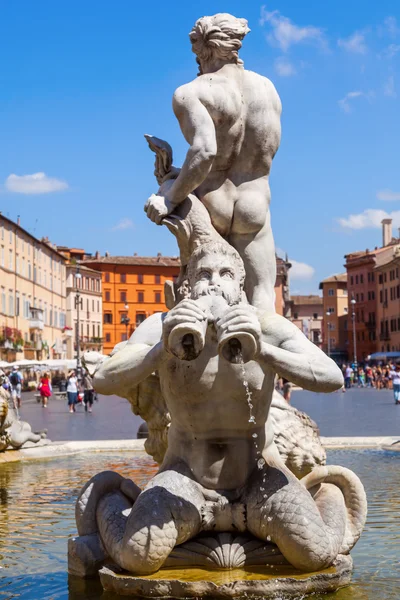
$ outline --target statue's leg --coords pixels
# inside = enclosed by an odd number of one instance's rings
[[[319,570],[330,565],[338,555],[345,532],[346,522],[346,512],[343,495],[337,487],[331,486],[321,494],[321,501],[317,504],[302,483],[285,467],[266,465],[263,469],[257,470],[249,482],[245,500],[247,507],[247,526],[249,531],[259,538],[274,542],[289,563],[301,570],[310,571]]]
[[[275,312],[275,293],[274,289],[276,278],[276,264],[275,249],[272,231],[270,224],[270,217],[268,213],[266,221],[262,228],[258,232],[248,233],[237,233],[233,230],[228,239],[228,240],[238,252],[243,260],[246,273],[245,290],[248,300],[251,304],[260,310],[271,312]]]
[[[187,476],[173,469],[169,469],[155,476],[139,496],[133,506],[120,492],[109,494],[100,500],[97,510],[97,521],[102,541],[108,553],[118,565],[131,572],[142,574],[154,572],[160,568],[174,547],[195,536],[201,530],[201,508],[204,503],[204,498],[199,485]]]

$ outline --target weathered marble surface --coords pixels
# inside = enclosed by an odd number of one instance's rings
[[[23,448],[29,448],[35,446],[41,446],[50,442],[46,438],[46,432],[35,433],[31,429],[29,423],[20,420],[15,409],[10,407],[10,393],[2,387],[2,378],[4,374],[0,369],[0,451],[4,451],[8,448],[18,449]]]
[[[285,560],[300,571],[316,571],[331,566],[340,554],[347,554],[359,538],[366,518],[366,496],[360,480],[349,469],[326,465],[313,421],[276,401],[275,412],[270,412],[276,373],[311,391],[330,392],[342,387],[343,377],[336,364],[302,334],[296,326],[274,312],[275,252],[270,224],[268,179],[271,163],[279,143],[280,101],[270,81],[244,69],[237,53],[248,30],[246,21],[223,14],[199,19],[190,36],[201,69],[199,78],[174,92],[174,110],[190,148],[181,170],[173,166],[171,147],[165,141],[147,135],[150,148],[155,152],[155,173],[160,189],[144,205],[148,217],[158,224],[165,224],[178,240],[182,265],[179,279],[165,289],[169,313],[152,315],[137,328],[127,343],[116,347],[110,358],[87,352],[84,359],[99,393],[117,394],[130,400],[134,410],[148,421],[150,433],[146,448],[160,463],[159,471],[142,492],[133,483],[112,472],[97,473],[82,489],[75,508],[79,538],[72,542],[70,570],[84,574],[96,569],[101,556],[127,571],[144,575],[154,572],[183,552],[187,565],[188,546],[198,544],[209,560],[211,555],[197,540],[207,532],[250,536],[260,547],[270,543]],[[90,560],[85,561],[85,543],[90,547]],[[216,554],[222,550],[216,537]]]

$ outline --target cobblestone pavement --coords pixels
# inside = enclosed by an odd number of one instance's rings
[[[330,437],[343,436],[396,436],[400,437],[400,405],[395,405],[392,390],[377,390],[369,388],[352,388],[344,393],[340,391],[329,394],[317,394],[302,390],[292,392],[291,404],[298,409],[307,413],[317,422],[322,436]]]
[[[141,418],[133,414],[128,401],[116,396],[99,396],[99,400],[94,402],[92,414],[85,412],[83,406],[78,405],[75,413],[69,414],[67,402],[54,398],[49,398],[48,408],[43,408],[36,400],[33,393],[26,392],[22,396],[22,406],[20,411],[21,419],[28,421],[35,432],[44,429],[48,429],[48,437],[53,441],[109,440],[137,438],[137,432],[139,425],[143,422]]]
[[[400,436],[400,405],[396,406],[393,399],[393,392],[388,390],[361,389],[353,388],[345,393],[319,394],[297,390],[292,392],[292,405],[300,410],[307,412],[317,423],[323,436]],[[82,406],[78,406],[76,414],[69,414],[66,402],[51,398],[47,409],[42,408],[36,401],[32,393],[23,393],[21,418],[28,421],[34,430],[48,429],[48,437],[54,441],[107,440],[136,438],[138,428],[142,421],[139,417],[133,414],[129,402],[116,396],[99,396],[99,401],[94,403],[92,414],[85,413]]]

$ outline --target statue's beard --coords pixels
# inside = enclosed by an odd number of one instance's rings
[[[222,289],[218,287],[213,286],[209,286],[199,291],[192,290],[191,298],[195,300],[201,297],[206,296],[220,296],[225,299],[228,305],[236,304],[240,301],[240,297],[237,296],[237,294],[231,294]]]

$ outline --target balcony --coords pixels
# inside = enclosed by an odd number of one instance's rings
[[[36,330],[41,331],[44,329],[44,325],[43,310],[38,308],[32,307],[30,307],[30,316],[28,320],[29,322],[29,329],[32,330]]]
[[[382,341],[390,341],[390,333],[387,331],[380,333],[379,338]]]
[[[366,321],[365,324],[366,328],[372,330],[376,329],[376,322],[374,321]]]

